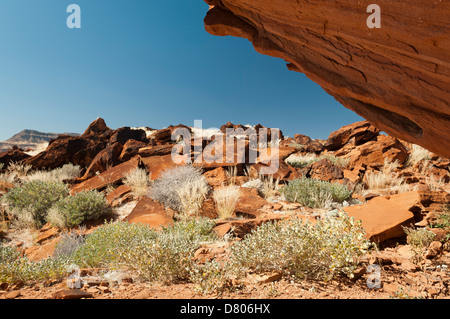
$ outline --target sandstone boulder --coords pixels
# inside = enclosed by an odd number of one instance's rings
[[[164,206],[157,202],[149,198],[145,197],[140,200],[136,206],[132,211],[124,220],[130,223],[144,224],[152,228],[158,229],[162,229],[162,227],[166,227],[173,223],[173,217],[166,213]]]
[[[376,139],[379,134],[379,130],[372,125],[366,121],[361,121],[343,127],[338,130],[331,133],[329,137],[324,146],[327,150],[332,151],[338,150],[351,141],[353,141],[353,145],[357,146]]]

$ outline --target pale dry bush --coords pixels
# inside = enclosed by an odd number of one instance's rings
[[[214,202],[215,200],[218,215],[222,219],[226,219],[232,216],[234,212],[237,202],[240,196],[240,188],[234,185],[222,187],[216,189],[213,194]]]
[[[183,202],[180,196],[180,191],[184,194],[194,194],[195,190],[200,191],[200,194],[195,194],[195,196],[198,200],[203,197],[203,194],[206,187],[209,189],[208,183],[202,174],[202,169],[189,165],[179,166],[164,171],[158,179],[154,181],[150,193],[151,198],[176,211],[181,213],[186,210],[186,201]],[[194,201],[195,203],[199,204],[199,201]],[[188,188],[193,187],[193,190]]]
[[[294,167],[301,168],[305,167],[310,164],[321,160],[326,159],[330,160],[334,165],[345,168],[348,164],[350,160],[349,158],[343,158],[336,156],[332,154],[325,154],[318,156],[314,153],[309,153],[305,154],[292,154],[286,159],[286,163]]]
[[[391,162],[387,159],[385,159],[384,164],[380,171],[370,171],[364,175],[364,182],[367,186],[369,192],[374,192],[382,190],[390,190],[397,191],[397,193],[402,193],[410,190],[410,186],[405,183],[404,179],[397,174],[396,171],[399,166],[398,161]]]
[[[129,186],[131,189],[134,195],[141,197],[147,194],[149,188],[151,183],[149,173],[148,175],[147,170],[140,168],[136,168],[136,169],[127,174],[123,181],[124,184]]]
[[[59,168],[52,170],[40,170],[30,173],[26,178],[27,181],[35,181],[37,180],[47,182],[62,182],[62,181],[74,179],[80,176],[81,170],[80,166],[69,163]]]
[[[306,154],[293,154],[288,157],[285,161],[290,165],[294,167],[302,168],[316,161],[317,161],[317,155],[313,153],[308,153]]]
[[[278,179],[274,179],[273,175],[270,175],[266,177],[260,175],[260,179],[262,182],[262,188],[260,189],[260,193],[266,199],[274,196],[277,195],[278,190],[279,188],[279,184],[280,180]]]
[[[226,174],[230,184],[235,185],[236,183],[236,178],[238,174],[237,167],[238,166],[231,166],[226,169]]]
[[[177,189],[177,192],[180,200],[181,208],[181,212],[185,217],[196,216],[208,194],[210,189],[208,185],[201,179],[195,179],[189,180],[187,182]]]
[[[27,176],[30,171],[31,171],[32,167],[31,165],[21,164],[17,162],[10,162],[7,169],[10,174],[14,174],[18,176],[18,177],[22,177]]]
[[[0,173],[0,181],[1,181],[12,184],[16,184],[18,182],[18,178],[16,174],[12,173]]]
[[[415,144],[411,144],[409,157],[406,163],[407,166],[413,166],[419,163],[420,162],[426,161],[430,159],[432,155],[429,151],[424,148],[420,146]]]

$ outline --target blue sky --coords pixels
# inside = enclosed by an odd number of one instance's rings
[[[201,0],[130,0],[15,0],[0,2],[0,140],[6,139],[23,129],[33,129],[48,132],[83,132],[90,122],[102,116],[111,128],[126,126],[144,126],[159,128],[182,123],[191,127],[196,119],[202,119],[204,128],[217,127],[228,121],[244,124],[262,124],[267,127],[280,128],[289,136],[300,133],[316,138],[326,138],[330,132],[362,118],[342,106],[317,85],[302,74],[288,71],[283,60],[258,54],[246,39],[212,36],[204,30],[203,20],[209,6]],[[82,29],[68,29],[66,8],[73,2],[81,7]]]

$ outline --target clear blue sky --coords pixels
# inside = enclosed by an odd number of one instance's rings
[[[326,138],[330,132],[361,118],[338,103],[317,85],[299,73],[288,71],[283,60],[259,55],[246,39],[212,36],[204,30],[203,20],[209,6],[201,0],[131,0],[9,0],[0,2],[0,140],[6,139],[23,129],[33,129],[48,132],[83,132],[90,122],[102,116],[111,128],[126,126],[144,126],[159,128],[178,124],[193,125],[195,119],[202,119],[205,128],[216,127],[228,121],[244,124],[262,124],[268,127],[281,128],[286,136],[301,133],[316,138]],[[72,3],[78,4],[82,11],[82,29],[68,29],[66,7]]]

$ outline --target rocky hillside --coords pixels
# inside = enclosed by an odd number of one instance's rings
[[[0,152],[6,151],[14,146],[17,146],[25,150],[35,150],[41,147],[42,144],[48,144],[49,141],[56,138],[60,135],[69,135],[74,136],[79,135],[74,133],[64,134],[50,133],[46,133],[33,130],[23,130],[5,141],[0,141]]]
[[[213,35],[224,36],[229,35],[249,39],[259,53],[284,59],[290,70],[301,72],[320,85],[346,107],[354,111],[383,131],[393,136],[422,146],[442,156],[450,157],[450,65],[450,47],[448,18],[450,14],[450,3],[445,1],[426,1],[418,0],[406,1],[375,1],[381,8],[381,28],[369,29],[366,22],[369,17],[368,6],[374,2],[346,0],[340,1],[256,0],[204,0],[211,6],[204,21],[206,30]]]
[[[236,298],[258,297],[305,298],[385,298],[392,297],[443,298],[450,296],[450,187],[450,161],[420,147],[381,133],[376,127],[365,121],[350,124],[330,134],[327,140],[315,140],[301,134],[286,138],[279,129],[270,130],[265,143],[254,143],[244,132],[250,127],[228,122],[217,131],[201,136],[201,131],[182,125],[152,131],[126,127],[111,130],[101,117],[92,123],[81,136],[61,136],[53,140],[45,151],[32,157],[16,148],[0,154],[0,194],[3,198],[0,238],[5,239],[1,247],[10,260],[0,266],[0,297],[11,298],[136,298],[148,296],[206,298],[217,295]],[[67,264],[80,264],[84,280],[81,289],[74,289],[67,277]],[[373,269],[379,271],[381,284],[375,288],[368,285]],[[252,130],[260,139],[267,128],[257,124]],[[180,144],[175,129],[180,129],[189,139]],[[221,152],[231,148],[237,152],[231,159]],[[229,146],[226,140],[240,138],[240,143]],[[274,172],[266,173],[273,163],[278,163]],[[255,161],[249,160],[252,150],[256,155]]]

